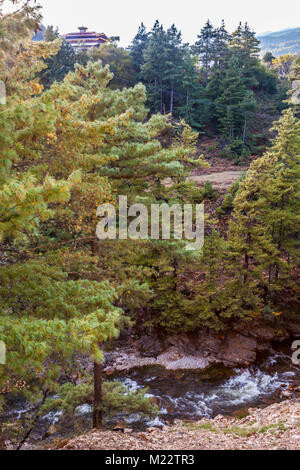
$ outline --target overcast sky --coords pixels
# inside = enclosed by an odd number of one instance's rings
[[[300,27],[300,0],[294,0],[189,0],[90,0],[38,0],[43,7],[44,24],[58,26],[61,33],[76,31],[78,26],[83,25],[96,32],[103,32],[108,36],[121,36],[121,46],[126,46],[130,43],[138,28],[139,24],[143,21],[148,28],[152,28],[153,22],[157,19],[167,27],[174,23],[182,31],[184,41],[193,43],[200,29],[208,18],[218,26],[223,17],[230,32],[235,29],[239,21],[248,21],[249,25],[258,33],[296,27]]]

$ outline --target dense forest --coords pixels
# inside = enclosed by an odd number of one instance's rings
[[[286,105],[282,104],[289,86],[284,76],[279,82],[276,70],[276,63],[270,65],[269,56],[262,64],[259,58],[259,42],[248,24],[239,24],[234,34],[229,34],[224,23],[216,29],[209,20],[200,31],[194,45],[183,44],[181,33],[174,25],[166,30],[157,20],[151,31],[147,32],[145,25],[141,25],[128,50],[117,47],[118,38],[114,38],[114,43],[91,50],[88,54],[80,52],[76,55],[69,44],[64,43],[56,56],[49,59],[47,69],[42,72],[41,82],[46,88],[56,80],[61,80],[68,70],[73,70],[76,61],[85,66],[89,60],[96,61],[101,60],[103,65],[109,65],[114,76],[109,86],[113,89],[120,89],[141,83],[145,85],[147,93],[147,106],[150,113],[170,114],[176,121],[182,119],[203,135],[218,136],[223,155],[233,158],[238,162],[250,155],[262,151],[269,136],[268,129],[274,119],[274,114],[279,114]],[[51,27],[45,31],[44,37],[46,41],[52,41],[59,36],[58,31]]]
[[[286,320],[299,321],[299,215],[300,137],[299,104],[292,99],[292,86],[300,77],[300,57],[290,54],[276,58],[268,52],[261,61],[259,42],[248,24],[240,24],[231,35],[223,22],[218,28],[206,21],[193,45],[184,44],[180,32],[174,25],[166,30],[157,20],[150,32],[142,24],[128,49],[118,47],[118,37],[100,48],[75,53],[52,26],[47,28],[43,41],[34,42],[29,39],[41,23],[41,10],[29,1],[14,14],[4,15],[0,3],[0,78],[6,86],[6,104],[0,104],[0,339],[6,347],[6,364],[0,367],[1,400],[3,407],[8,396],[22,394],[33,403],[38,403],[38,413],[60,408],[70,413],[80,404],[90,402],[94,405],[94,427],[101,427],[102,419],[125,409],[155,416],[157,408],[142,389],[130,393],[117,381],[102,381],[102,366],[106,348],[114,348],[115,340],[124,329],[134,341],[146,336],[187,335],[204,330],[217,332],[221,336],[235,324],[257,320],[280,330]],[[142,201],[149,209],[152,204],[205,204],[205,245],[200,252],[186,250],[186,240],[97,240],[97,206],[108,203],[117,206],[119,194],[127,196],[129,206]],[[208,180],[199,187],[190,177],[215,164],[218,159],[236,167],[249,168],[222,194]],[[2,424],[4,436],[24,436],[33,422]],[[93,364],[93,375],[83,366],[85,359]]]

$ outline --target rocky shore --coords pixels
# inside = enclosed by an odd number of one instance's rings
[[[167,426],[162,429],[149,428],[147,432],[135,433],[129,429],[119,432],[94,430],[73,440],[63,441],[55,449],[70,450],[300,450],[300,399],[293,399],[271,405],[263,409],[249,409],[243,414],[233,417],[219,415],[212,419],[203,419],[197,422],[178,421],[172,426]]]
[[[143,336],[137,341],[125,347],[115,349],[106,355],[106,373],[128,370],[137,367],[156,365],[164,367],[169,370],[190,369],[197,369],[204,370],[213,365],[221,364],[226,367],[247,367],[255,362],[258,354],[269,350],[273,342],[282,342],[290,338],[300,338],[300,323],[288,322],[281,328],[268,326],[258,320],[245,323],[238,324],[225,334],[219,334],[210,330],[204,330],[195,335],[181,335],[162,338],[154,336]]]

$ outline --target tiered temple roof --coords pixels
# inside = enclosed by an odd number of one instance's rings
[[[69,33],[63,36],[67,42],[68,42],[77,50],[84,50],[89,49],[93,47],[99,47],[101,44],[109,42],[109,39],[104,33],[88,32],[88,28],[82,26],[78,28],[80,32],[74,33]]]

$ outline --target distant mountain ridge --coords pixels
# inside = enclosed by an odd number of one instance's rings
[[[276,56],[277,56],[289,53],[296,53],[300,54],[300,28],[295,28],[287,29],[280,31],[269,33],[265,33],[257,37],[261,42],[260,46],[262,50],[262,54],[268,51],[272,52]]]

